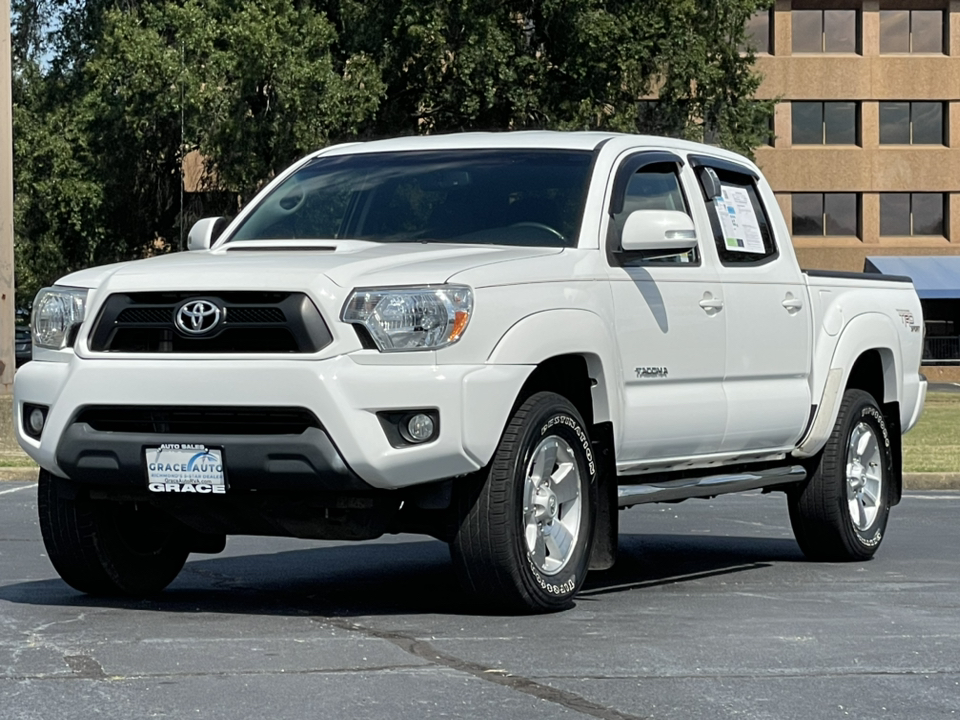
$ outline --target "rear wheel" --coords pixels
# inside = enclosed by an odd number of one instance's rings
[[[481,477],[464,481],[458,488],[459,519],[451,549],[458,576],[467,591],[492,607],[538,613],[568,607],[585,580],[589,560],[596,492],[596,467],[585,425],[574,406],[559,394],[540,392],[527,399],[514,414],[506,428],[489,469]]]
[[[788,495],[791,522],[798,544],[809,559],[827,561],[851,561],[868,559],[874,555],[884,536],[890,508],[888,497],[893,469],[889,435],[886,423],[873,397],[862,390],[848,390],[844,396],[834,429],[819,458],[812,476],[803,487]]]
[[[146,596],[161,591],[179,574],[189,554],[185,544],[178,538],[174,524],[161,513],[147,503],[92,501],[72,493],[68,481],[41,470],[39,474],[38,502],[40,527],[47,552],[54,567],[64,581],[81,592],[98,595]]]

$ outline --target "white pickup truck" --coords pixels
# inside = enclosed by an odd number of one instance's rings
[[[737,154],[685,141],[617,134],[532,132],[407,138],[331,147],[304,158],[271,182],[234,220],[203,219],[189,232],[189,251],[76,272],[38,294],[33,311],[34,360],[16,373],[15,410],[18,441],[40,466],[39,519],[49,558],[65,582],[86,593],[140,595],[160,591],[176,577],[190,552],[220,552],[229,533],[362,540],[393,532],[424,532],[448,542],[464,589],[490,606],[541,612],[569,606],[589,571],[611,567],[616,556],[619,508],[755,489],[784,491],[797,542],[811,560],[868,560],[876,551],[901,492],[901,435],[916,424],[927,386],[919,371],[923,333],[920,303],[908,278],[800,271],[775,195],[755,165]]]

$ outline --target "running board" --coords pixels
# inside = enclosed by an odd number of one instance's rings
[[[638,504],[676,501],[691,498],[709,498],[717,495],[759,489],[781,484],[800,482],[806,478],[806,470],[801,466],[796,465],[755,471],[671,480],[648,484],[621,485],[618,489],[618,505],[622,508]]]

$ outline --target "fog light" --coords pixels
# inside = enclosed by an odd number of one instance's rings
[[[429,416],[423,413],[417,413],[409,418],[405,424],[406,430],[410,440],[417,443],[428,441],[433,436],[435,429],[435,425],[433,419]]]
[[[23,409],[23,428],[25,433],[35,439],[39,439],[45,424],[48,411],[48,407],[44,406],[29,404],[24,404]]]
[[[34,408],[31,412],[29,418],[29,424],[32,431],[37,434],[40,434],[43,428],[45,420],[44,414],[39,408]]]

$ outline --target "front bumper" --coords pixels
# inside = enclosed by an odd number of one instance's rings
[[[140,459],[143,446],[172,442],[190,442],[223,447],[228,482],[263,487],[296,485],[324,489],[369,487],[387,489],[406,487],[473,472],[489,462],[519,391],[534,367],[525,365],[388,365],[357,354],[318,360],[265,360],[72,358],[69,362],[33,361],[19,370],[15,379],[15,425],[19,444],[40,466],[57,475],[93,482],[145,482]],[[320,420],[321,429],[298,436],[208,436],[98,432],[74,421],[82,408],[106,405],[205,407],[215,406],[307,408]],[[421,445],[397,448],[390,445],[376,412],[432,408],[440,414],[440,434],[435,440]],[[50,406],[39,442],[23,432],[23,403]]]
[[[163,443],[196,444],[223,449],[230,490],[333,491],[369,490],[370,486],[360,479],[345,463],[328,436],[321,428],[309,428],[299,435],[269,435],[165,434],[158,443],[158,434],[98,432],[85,423],[74,423],[69,426],[58,444],[56,460],[58,465],[70,479],[80,482],[101,485],[120,485],[145,484],[143,449]]]

